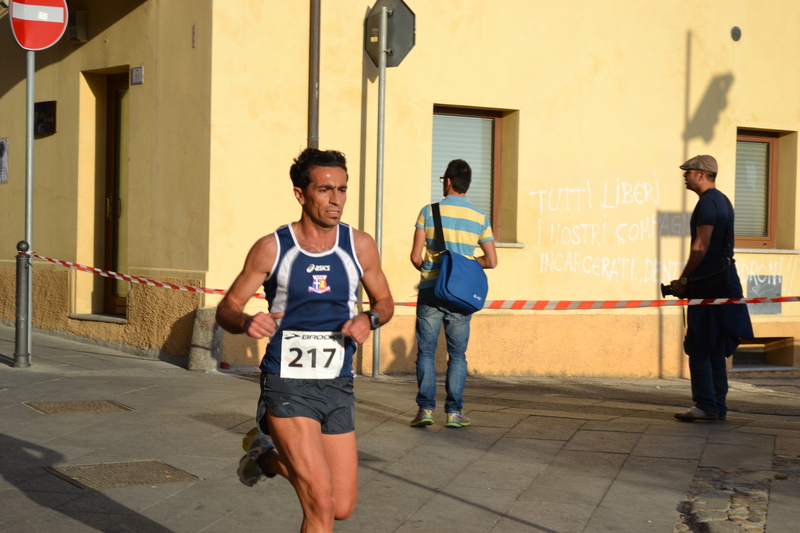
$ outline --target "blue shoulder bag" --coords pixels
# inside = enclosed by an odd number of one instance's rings
[[[478,261],[447,250],[444,238],[438,202],[431,205],[437,244],[440,253],[439,272],[434,291],[436,297],[450,304],[465,314],[471,314],[483,308],[488,290],[488,281],[483,269]]]

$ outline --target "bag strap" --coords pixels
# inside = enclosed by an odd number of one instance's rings
[[[434,222],[435,234],[435,238],[437,242],[437,247],[439,252],[445,251],[447,250],[445,241],[444,239],[442,223],[440,214],[439,203],[431,204],[432,217]]]

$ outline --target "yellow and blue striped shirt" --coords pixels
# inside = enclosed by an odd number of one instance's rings
[[[445,243],[449,251],[472,258],[474,253],[475,247],[484,242],[494,240],[490,222],[488,216],[473,206],[471,202],[464,197],[456,195],[449,195],[439,203]],[[421,210],[415,226],[425,231],[426,237],[426,246],[423,253],[420,288],[433,287],[439,271],[439,253],[436,242],[434,221],[433,220],[431,206],[427,205]]]

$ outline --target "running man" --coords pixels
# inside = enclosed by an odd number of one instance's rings
[[[393,314],[394,304],[374,240],[367,234],[340,222],[346,199],[348,175],[343,153],[307,148],[295,159],[290,171],[295,196],[303,211],[299,221],[284,226],[257,241],[249,252],[242,270],[217,308],[216,320],[227,332],[271,339],[261,364],[261,392],[257,416],[258,428],[245,438],[246,455],[241,460],[238,472],[241,483],[251,487],[265,477],[283,476],[294,486],[304,513],[301,532],[333,532],[334,520],[345,520],[355,510],[358,488],[358,462],[356,441],[352,359],[358,343],[363,343],[374,329],[388,322]],[[245,304],[263,283],[270,313],[245,314]],[[371,310],[355,314],[359,282],[365,287]]]

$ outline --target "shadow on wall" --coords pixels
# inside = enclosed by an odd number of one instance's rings
[[[84,9],[89,12],[88,36],[89,41],[102,38],[105,31],[139,7],[147,3],[147,0],[115,0],[111,2],[107,0],[70,0],[67,7],[70,11]],[[4,45],[3,52],[0,56],[0,70],[3,74],[0,78],[0,97],[4,96],[9,90],[26,79],[26,51],[19,47],[15,42],[8,19],[8,9],[0,9],[0,42]],[[57,44],[46,50],[35,52],[35,66],[37,71],[45,69],[50,65],[59,62],[85,44],[76,44],[69,41],[65,35]]]
[[[22,530],[33,531],[24,525],[35,515],[34,524],[41,527],[48,518],[41,515],[42,511],[50,510],[62,514],[53,516],[50,525],[54,531],[59,529],[58,522],[68,518],[85,525],[89,530],[105,532],[121,531],[122,521],[126,530],[145,531],[156,533],[171,533],[172,530],[111,499],[100,491],[81,489],[42,469],[62,465],[66,458],[54,450],[6,435],[0,434],[0,448],[3,452],[0,458],[0,474],[9,486],[28,498],[37,508],[37,513],[31,505],[9,504],[3,508],[3,526],[15,525]]]
[[[182,315],[173,323],[167,336],[164,340],[161,349],[161,358],[171,359],[177,356],[181,356],[184,361],[191,347],[191,343],[193,335],[193,331],[196,315],[196,309]]]
[[[729,73],[716,76],[712,79],[693,117],[687,122],[683,137],[684,141],[687,142],[695,138],[700,137],[707,143],[713,139],[715,127],[723,110],[728,106],[727,96],[735,78]]]
[[[416,343],[409,343],[403,338],[397,338],[391,342],[391,361],[388,365],[382,366],[382,372],[388,374],[407,374],[416,372],[417,347]],[[440,333],[435,356],[435,364],[436,372],[440,374],[446,372],[448,357],[446,345],[446,340],[442,329]],[[469,361],[469,351],[467,357]]]

